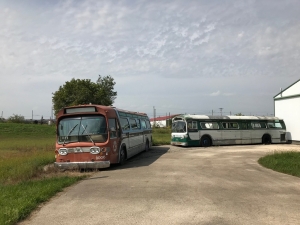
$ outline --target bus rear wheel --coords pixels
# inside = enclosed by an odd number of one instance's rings
[[[200,145],[200,146],[204,147],[208,147],[211,146],[211,141],[210,137],[206,136],[204,136],[201,138]]]
[[[266,134],[264,135],[263,135],[262,139],[262,143],[266,145],[269,144],[271,144],[271,139],[270,135]]]

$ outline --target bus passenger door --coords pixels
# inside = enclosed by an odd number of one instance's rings
[[[120,128],[115,118],[110,118],[108,119],[109,125],[109,138],[110,138],[109,142],[110,152],[108,152],[108,154],[110,157],[111,163],[118,163],[119,155],[118,156],[119,151],[119,147],[121,139],[120,138]]]

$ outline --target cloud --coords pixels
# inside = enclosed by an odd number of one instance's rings
[[[116,80],[120,100],[119,104],[129,105],[132,99],[137,106],[146,99],[149,104],[173,105],[184,96],[195,101],[204,96],[214,96],[214,104],[220,105],[219,101],[226,99],[228,105],[238,102],[235,107],[243,107],[238,99],[241,95],[256,96],[263,90],[267,93],[278,92],[280,86],[287,86],[299,78],[300,61],[300,16],[298,10],[300,3],[296,1],[221,1],[217,3],[213,1],[136,1],[132,0],[116,1],[96,0],[35,2],[31,4],[26,0],[18,3],[11,1],[0,2],[0,77],[0,106],[10,108],[8,102],[17,102],[21,91],[26,90],[26,104],[36,106],[40,103],[44,107],[44,102],[51,106],[51,93],[66,81],[75,78],[96,80],[98,75],[112,75]],[[261,104],[263,108],[273,110],[271,94],[265,97],[270,103]],[[43,101],[31,103],[29,99],[36,99],[36,96],[42,96]],[[167,97],[177,95],[176,99]]]
[[[215,97],[218,96],[232,96],[235,94],[233,93],[222,93],[219,89],[218,91],[210,93],[210,94],[207,95]]]
[[[219,96],[221,93],[219,90],[210,94],[208,95],[213,96]]]

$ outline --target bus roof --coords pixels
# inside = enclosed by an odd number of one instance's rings
[[[228,119],[233,120],[282,120],[282,119],[277,117],[259,116],[227,116],[217,116],[201,115],[197,115],[186,114],[182,115],[179,115],[173,118],[173,120],[180,119],[180,118],[183,119],[187,120],[188,119],[201,119],[210,120],[208,119],[215,120],[220,120],[224,119],[224,120]]]
[[[116,111],[120,114],[125,115],[137,115],[143,117],[147,117],[147,115],[148,114],[144,113],[129,111],[125,110],[116,108],[111,106],[98,105],[94,104],[87,104],[85,105],[80,105],[65,107],[59,111],[57,117],[64,116],[70,114],[78,114],[91,113],[95,113],[99,110],[96,109],[99,109],[107,111]]]

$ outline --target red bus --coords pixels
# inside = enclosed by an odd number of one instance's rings
[[[132,112],[119,109],[113,107],[98,105],[80,105],[64,108],[58,112],[56,126],[57,135],[55,155],[56,160],[55,167],[62,169],[95,169],[108,167],[112,164],[124,164],[126,160],[143,151],[147,151],[152,145],[152,130],[148,116],[144,113]]]

